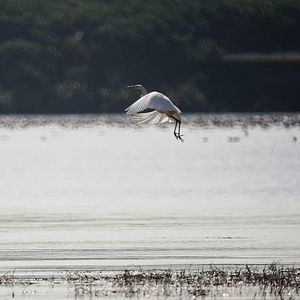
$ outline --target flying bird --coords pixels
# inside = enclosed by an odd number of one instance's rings
[[[128,115],[132,115],[137,122],[142,123],[149,124],[153,124],[169,122],[175,122],[174,135],[177,140],[184,141],[182,137],[183,136],[180,131],[181,129],[181,119],[180,115],[181,111],[175,106],[169,98],[161,93],[155,91],[148,93],[144,87],[140,84],[127,86],[130,89],[136,89],[141,91],[141,97],[135,102],[127,108],[125,110]],[[153,111],[147,112],[142,112],[149,109]]]

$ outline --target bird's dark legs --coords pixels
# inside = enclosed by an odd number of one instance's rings
[[[177,121],[178,125],[177,139],[178,139],[183,142],[184,141],[182,137],[183,135],[180,134],[181,126],[181,121]]]
[[[178,130],[177,137],[183,142],[184,141],[182,137],[183,135],[180,134],[181,128],[181,121],[178,121]]]
[[[176,139],[178,139],[183,142],[184,141],[182,137],[183,135],[180,134],[181,125],[181,121],[179,121],[173,117],[172,117],[175,121],[175,126],[174,131],[173,133]],[[177,127],[178,124],[178,131],[176,131]]]
[[[174,132],[173,132],[176,139],[178,139],[176,131],[178,123],[178,122],[175,118],[175,125]]]

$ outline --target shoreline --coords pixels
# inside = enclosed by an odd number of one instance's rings
[[[0,114],[0,129],[23,129],[37,127],[44,127],[49,125],[72,129],[84,128],[103,127],[110,126],[120,128],[143,128],[144,126],[132,121],[130,117],[124,113],[114,113],[110,114],[24,114]],[[251,113],[200,113],[182,113],[183,123],[188,126],[198,126],[201,128],[244,128],[268,128],[274,126],[286,128],[300,128],[300,112],[290,113],[292,112],[273,112]],[[158,127],[164,128],[169,126],[162,124]]]

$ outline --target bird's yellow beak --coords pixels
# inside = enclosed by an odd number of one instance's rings
[[[135,88],[137,86],[133,85],[130,85],[126,87],[130,89],[131,88]]]

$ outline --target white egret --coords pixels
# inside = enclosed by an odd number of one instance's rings
[[[171,122],[175,121],[174,136],[178,139],[183,142],[182,136],[180,132],[181,126],[181,119],[180,115],[181,111],[175,106],[169,98],[161,93],[155,91],[148,93],[144,87],[140,84],[127,86],[131,89],[137,89],[141,91],[141,97],[135,102],[127,108],[125,110],[128,115],[132,115],[139,123],[153,124],[160,123]],[[148,109],[154,110],[150,112],[142,113],[144,111]],[[176,131],[177,127],[179,129]]]

